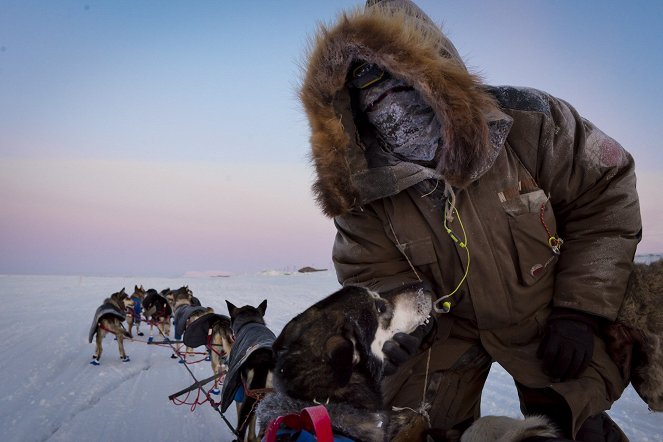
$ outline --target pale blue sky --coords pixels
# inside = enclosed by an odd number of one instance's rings
[[[0,273],[68,273],[177,275],[189,270],[248,271],[309,265],[329,267],[333,227],[318,211],[309,190],[313,173],[308,162],[308,125],[295,97],[306,44],[318,21],[330,22],[340,10],[363,5],[361,1],[68,1],[0,1]],[[663,211],[657,191],[663,186],[662,119],[663,33],[663,2],[505,0],[500,2],[419,0],[418,4],[447,32],[472,71],[479,72],[488,83],[537,87],[564,99],[627,148],[636,159],[646,234],[638,252],[663,252]]]

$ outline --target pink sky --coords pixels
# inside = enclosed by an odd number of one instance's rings
[[[330,268],[334,227],[316,208],[309,188],[314,174],[308,162],[308,125],[295,95],[306,45],[318,22],[333,20],[340,10],[363,5],[363,0],[340,0],[333,2],[237,2],[229,9],[224,2],[202,0],[194,8],[184,3],[114,1],[83,4],[75,0],[36,3],[7,2],[0,17],[0,273],[67,273],[71,274],[180,275],[188,271],[242,272],[310,266]],[[643,1],[628,9],[619,2],[558,2],[421,0],[417,3],[445,29],[472,71],[479,73],[488,83],[536,87],[570,102],[584,116],[622,144],[635,157],[645,234],[638,253],[663,253],[663,164],[660,75],[663,70],[663,39],[659,38],[663,2]]]

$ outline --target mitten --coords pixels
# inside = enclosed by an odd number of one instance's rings
[[[555,308],[548,319],[543,339],[538,348],[537,357],[542,359],[543,371],[554,380],[563,380],[577,378],[587,367],[592,358],[594,347],[594,335],[600,319],[589,314],[569,309]]]
[[[398,367],[420,351],[430,346],[431,341],[436,329],[436,320],[431,316],[426,322],[418,327],[411,334],[403,333],[397,333],[389,340],[384,343],[382,350],[385,355],[383,374],[386,376],[392,375],[397,371]]]

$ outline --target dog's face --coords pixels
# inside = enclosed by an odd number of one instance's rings
[[[114,293],[110,296],[111,301],[118,307],[121,309],[129,308],[133,308],[135,304],[133,300],[129,298],[125,291],[125,287],[121,291]]]
[[[342,289],[315,304],[289,322],[273,344],[276,363],[274,374],[274,384],[278,390],[298,399],[323,401],[327,399],[337,402],[347,402],[366,407],[376,407],[381,405],[381,396],[379,384],[382,374],[384,356],[382,349],[384,342],[399,332],[410,333],[428,318],[431,308],[431,298],[418,287],[408,287],[381,296],[364,288],[349,286]]]
[[[241,307],[237,307],[229,301],[226,301],[231,322],[231,326],[234,333],[243,325],[247,323],[256,323],[265,324],[264,318],[267,306],[267,300],[265,300],[257,307],[249,305],[245,305]]]
[[[177,292],[174,296],[174,307],[176,308],[182,305],[191,305],[191,295],[185,292]]]
[[[140,287],[136,285],[135,286],[134,291],[131,297],[136,298],[142,301],[144,299],[146,292],[142,285]]]

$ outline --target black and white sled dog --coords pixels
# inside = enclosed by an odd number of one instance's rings
[[[96,334],[96,347],[95,352],[90,363],[94,365],[99,365],[100,358],[103,350],[102,345],[103,338],[109,333],[114,334],[117,339],[120,357],[123,362],[127,362],[130,360],[125,351],[123,341],[124,337],[132,338],[131,333],[126,330],[122,324],[126,317],[126,312],[128,308],[133,308],[134,302],[127,296],[124,287],[121,291],[114,293],[103,301],[102,305],[97,309],[89,332],[89,341],[91,344]]]
[[[241,400],[237,401],[237,429],[240,441],[260,441],[261,435],[256,426],[255,406],[267,391],[271,391],[272,385],[273,358],[272,345],[276,337],[272,331],[266,326],[264,318],[267,306],[267,299],[257,307],[249,305],[238,307],[226,300],[230,317],[231,327],[235,339],[227,359],[228,371],[224,381],[221,393],[221,408],[223,413],[238,396],[244,396]]]
[[[170,336],[170,319],[172,315],[172,309],[171,305],[167,300],[165,296],[159,293],[154,289],[148,289],[143,301],[143,315],[150,324],[150,339],[153,339],[153,326],[156,325],[160,333],[166,338]]]
[[[383,344],[399,332],[410,333],[429,318],[432,304],[430,297],[418,284],[401,288],[383,296],[362,287],[347,286],[318,302],[291,320],[284,328],[273,345],[275,364],[273,378],[274,392],[267,395],[259,405],[257,413],[260,425],[264,428],[268,422],[279,416],[298,412],[304,408],[322,403],[327,407],[334,431],[364,442],[381,441],[410,441],[421,440],[423,431],[427,428],[427,419],[415,410],[388,410],[384,407],[381,386],[384,364]]]

